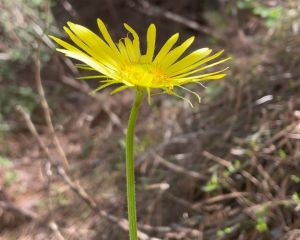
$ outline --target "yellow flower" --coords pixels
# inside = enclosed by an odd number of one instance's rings
[[[65,49],[56,49],[69,57],[76,59],[84,63],[76,65],[81,69],[97,71],[100,75],[81,77],[81,79],[101,78],[100,85],[95,91],[100,90],[110,85],[117,84],[122,84],[111,92],[114,93],[121,91],[127,88],[135,88],[147,90],[149,99],[154,89],[161,89],[165,93],[171,94],[180,97],[174,90],[177,86],[194,94],[199,98],[198,94],[182,86],[188,83],[198,83],[204,80],[220,79],[224,77],[227,68],[216,72],[203,73],[203,71],[228,60],[227,58],[208,64],[207,63],[221,55],[223,50],[211,55],[212,50],[208,48],[202,48],[194,51],[188,55],[181,57],[184,53],[194,41],[194,37],[190,37],[178,46],[173,48],[179,37],[178,33],[171,36],[155,56],[156,36],[156,28],[153,23],[148,27],[147,36],[147,46],[145,55],[141,53],[139,37],[135,30],[127,24],[124,24],[125,29],[132,35],[127,34],[127,37],[123,38],[115,45],[106,27],[102,21],[98,18],[97,22],[102,36],[102,38],[83,26],[69,22],[64,29],[73,42],[74,46],[52,35],[51,38]]]

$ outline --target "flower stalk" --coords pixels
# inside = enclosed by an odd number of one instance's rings
[[[134,133],[135,125],[140,106],[144,95],[144,91],[136,89],[136,93],[129,118],[126,139],[126,172],[127,194],[128,217],[129,225],[129,232],[130,240],[137,240],[137,219],[136,208],[135,185],[135,175],[134,152]]]

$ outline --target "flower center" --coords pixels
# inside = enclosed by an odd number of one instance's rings
[[[126,81],[136,86],[138,86],[148,88],[172,87],[172,82],[170,78],[160,69],[150,64],[143,64],[139,63],[135,64],[129,63],[131,64],[122,65],[120,68],[119,75],[121,79],[122,80]]]

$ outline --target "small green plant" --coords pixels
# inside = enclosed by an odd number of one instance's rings
[[[9,159],[5,157],[0,155],[0,166],[6,168],[8,168],[12,166],[12,163],[10,159],[9,161]]]
[[[9,171],[5,172],[4,179],[4,186],[7,187],[11,186],[13,182],[15,182],[16,181],[18,176],[17,175],[16,171],[12,170],[7,170]]]
[[[29,87],[25,87],[19,86],[12,84],[3,89],[0,90],[0,104],[1,108],[0,113],[3,117],[10,113],[15,105],[21,105],[26,111],[30,112],[34,109],[38,102],[38,98],[35,92]]]
[[[217,236],[220,237],[225,237],[225,236],[230,234],[235,230],[240,227],[240,224],[235,224],[235,225],[221,229],[220,228],[217,232]]]
[[[265,20],[265,22],[266,26],[271,27],[272,27],[277,24],[282,14],[283,10],[282,6],[270,7],[266,6],[255,0],[238,0],[237,2],[237,6],[239,9],[243,9],[251,11],[253,14],[258,16]]]
[[[256,221],[256,229],[260,232],[264,232],[268,230],[267,219],[268,208],[266,206],[262,206],[260,210],[257,212]]]
[[[216,172],[214,173],[213,173],[210,179],[207,183],[203,188],[204,191],[207,192],[212,192],[219,188],[220,186],[220,181],[218,176]]]
[[[58,190],[57,189],[54,193],[53,199],[58,205],[63,207],[64,206],[68,206],[66,205],[70,204],[70,202],[68,198],[66,197],[64,193]]]
[[[300,177],[296,175],[291,175],[290,178],[294,183],[300,183]]]
[[[279,149],[278,152],[278,156],[284,160],[286,160],[288,156],[288,154],[286,153],[287,152],[282,149]]]
[[[3,168],[4,172],[4,186],[7,187],[11,186],[12,183],[16,181],[18,176],[17,177],[17,172],[12,169],[12,164],[11,160],[5,157],[0,155],[0,167]]]
[[[236,160],[232,163],[234,164],[232,164],[228,167],[226,169],[223,173],[224,176],[227,177],[236,172],[240,169],[241,165],[240,160]]]
[[[268,230],[268,227],[266,222],[266,218],[263,216],[258,216],[256,220],[257,221],[256,224],[256,229],[260,232],[264,232]]]
[[[296,204],[300,204],[300,194],[298,192],[294,192],[292,195],[292,199]]]

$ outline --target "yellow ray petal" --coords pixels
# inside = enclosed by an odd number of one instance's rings
[[[205,58],[204,59],[197,62],[196,63],[189,66],[172,74],[169,75],[172,77],[182,77],[190,75],[194,73],[194,71],[196,72],[200,69],[195,69],[198,67],[206,63],[207,62],[212,60],[220,56],[224,51],[223,50],[216,53],[215,54]],[[193,70],[194,69],[196,70]]]
[[[230,57],[223,59],[217,62],[215,62],[211,64],[207,65],[203,67],[189,72],[190,73],[183,74],[179,76],[176,76],[175,78],[187,76],[190,76],[191,75],[199,72],[212,67],[220,64],[229,60],[230,59],[232,58]],[[191,77],[193,77],[192,75]]]
[[[188,39],[179,46],[174,49],[168,53],[164,59],[162,59],[162,61],[158,64],[164,69],[166,69],[178,59],[185,51],[193,42],[195,38],[193,37],[191,37]]]
[[[132,41],[128,38],[125,38],[125,46],[127,53],[127,54],[129,58],[132,63],[136,63],[138,59],[138,57],[135,53],[134,48]]]
[[[172,79],[174,83],[174,85],[180,84],[178,85],[180,85],[190,82],[194,82],[200,80],[198,79],[206,78],[211,76],[218,75],[221,73],[226,72],[224,71],[228,70],[228,66],[227,68],[225,68],[221,70],[209,73],[197,75],[188,77],[180,78],[172,78]]]
[[[105,25],[102,20],[98,18],[97,21],[98,26],[104,38],[114,52],[118,57],[119,53],[119,52],[117,48],[108,31]]]
[[[92,71],[94,70],[95,71],[94,69],[89,66],[85,64],[75,64],[75,67],[79,69],[87,70]]]
[[[114,53],[110,46],[97,35],[87,28],[78,24],[75,24],[71,22],[69,22],[67,23],[69,27],[75,35],[80,38],[81,41],[83,42],[92,49],[101,54],[103,52],[105,52],[106,56],[113,60],[117,60],[116,59],[111,57]]]
[[[115,73],[90,57],[86,54],[82,52],[68,51],[70,50],[60,49],[55,49],[58,51],[63,53],[67,56],[78,60],[90,66],[94,69],[101,73],[110,77],[110,78],[114,78],[115,77]]]
[[[155,58],[153,62],[153,64],[156,64],[160,62],[168,53],[177,41],[179,37],[179,33],[175,33],[177,34],[172,35],[167,41],[161,49]]]
[[[118,46],[122,59],[128,62],[129,62],[129,57],[124,43],[120,40],[118,44]]]
[[[88,41],[82,42],[77,36],[73,34],[73,32],[66,27],[64,27],[65,32],[66,32],[74,43],[87,53],[98,61],[110,68],[115,70],[117,65],[116,61],[111,58],[112,53],[111,49],[108,53],[105,52],[105,48],[102,46],[102,51],[100,51],[101,46],[101,44],[99,40],[98,45],[95,39],[92,44],[87,45]],[[82,29],[80,25],[76,26],[75,24],[70,24],[70,25],[74,31],[76,31],[78,36],[80,37],[81,35],[81,39],[88,39],[89,33]],[[79,29],[81,29],[81,32],[79,32]],[[106,47],[107,49],[107,44]],[[110,56],[109,54],[110,51]]]
[[[133,45],[135,53],[136,56],[140,56],[141,55],[140,52],[140,42],[139,37],[135,30],[131,27],[128,24],[124,23],[124,27],[132,34],[133,38]]]
[[[155,49],[156,37],[156,28],[154,24],[151,24],[148,29],[147,34],[147,50],[145,55],[144,58],[145,63],[149,63],[152,62],[153,57]]]
[[[82,51],[70,44],[56,37],[50,35],[48,36],[52,39],[58,44],[68,50],[76,52],[83,53]]]
[[[201,48],[203,49],[199,49],[193,52],[179,61],[170,66],[166,71],[166,75],[167,74],[171,76],[175,73],[199,61],[210,54],[212,50],[208,48]]]

